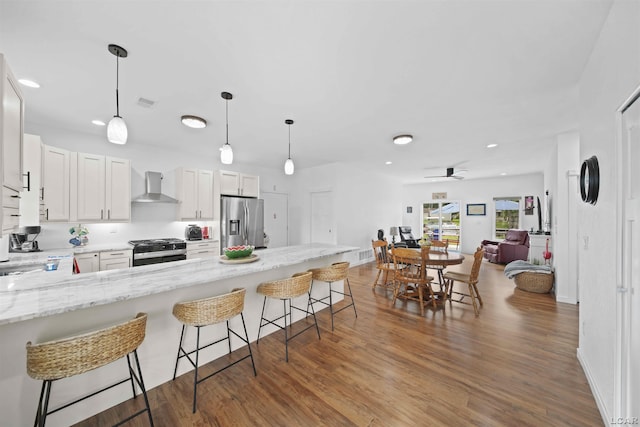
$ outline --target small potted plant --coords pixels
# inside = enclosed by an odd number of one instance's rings
[[[85,246],[88,242],[88,236],[89,232],[87,228],[80,224],[77,226],[72,227],[68,230],[73,237],[69,241],[72,245],[77,246]]]

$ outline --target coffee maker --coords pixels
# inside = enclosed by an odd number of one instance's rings
[[[38,247],[38,242],[35,240],[41,231],[41,226],[26,226],[20,228],[18,233],[10,233],[10,241],[9,252],[19,252],[23,253],[28,252],[37,252],[41,251]]]

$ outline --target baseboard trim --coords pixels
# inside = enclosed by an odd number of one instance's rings
[[[575,299],[559,296],[556,295],[556,301],[558,302],[576,305],[577,304],[577,300]]]
[[[584,372],[586,377],[595,400],[605,426],[612,424],[609,421],[611,418],[608,413],[606,406],[593,377],[590,369],[588,364],[586,360],[583,356],[579,347],[576,351],[577,358]]]

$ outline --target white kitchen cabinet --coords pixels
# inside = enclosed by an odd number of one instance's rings
[[[93,252],[91,253],[87,253],[77,254],[74,256],[79,269],[79,273],[83,273],[96,272],[100,270],[100,256],[99,252]]]
[[[48,221],[69,222],[70,216],[70,206],[69,202],[70,198],[70,152],[66,150],[42,144],[42,186],[40,190],[40,197],[43,204],[43,214],[40,221]]]
[[[214,258],[219,255],[220,251],[219,241],[202,240],[200,241],[187,241],[187,259],[208,258]]]
[[[119,250],[121,251],[116,251],[100,252],[100,257],[99,263],[100,267],[100,271],[120,269],[124,268],[128,268],[132,266],[132,250]]]
[[[23,142],[23,171],[27,176],[24,188],[20,195],[20,226],[37,226],[40,222],[40,197],[42,161],[41,162],[42,146],[41,138],[36,135],[25,134]]]
[[[0,158],[0,176],[1,180],[0,195],[2,202],[0,218],[0,231],[2,235],[12,232],[19,225],[19,193],[23,188],[22,173],[24,110],[24,100],[17,81],[14,77],[5,60],[4,56],[0,54],[0,110]]]
[[[220,190],[220,194],[225,195],[249,197],[259,197],[259,177],[257,176],[228,171],[219,171]]]
[[[177,187],[177,198],[181,201],[179,212],[179,220],[201,220],[214,219],[214,177],[213,171],[187,168],[179,168],[176,173]]]
[[[2,55],[0,55],[0,63],[2,81],[0,87],[2,102],[1,108],[2,126],[2,142],[1,146],[2,152],[2,186],[20,192],[23,188],[22,171],[24,111],[24,99],[17,82]]]
[[[131,192],[130,177],[130,160],[83,153],[77,153],[77,221],[95,222],[116,221],[130,221]]]

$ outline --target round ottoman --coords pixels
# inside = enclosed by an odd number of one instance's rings
[[[550,273],[522,272],[513,277],[517,288],[528,292],[539,293],[549,293],[553,286],[554,280],[554,274]]]

